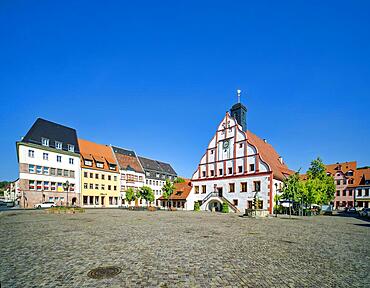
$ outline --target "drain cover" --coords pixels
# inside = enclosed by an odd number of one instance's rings
[[[88,272],[87,276],[94,279],[102,279],[111,278],[119,274],[123,270],[119,267],[115,266],[109,266],[105,267],[99,267],[92,270]]]

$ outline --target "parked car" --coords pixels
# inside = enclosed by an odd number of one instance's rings
[[[357,211],[355,207],[351,207],[347,209],[347,213],[356,213]]]
[[[44,203],[39,203],[34,205],[34,208],[40,209],[41,208],[49,208],[54,207],[57,205],[53,202],[42,202]]]
[[[369,217],[370,215],[370,208],[366,208],[362,209],[359,213],[360,216],[363,217]]]

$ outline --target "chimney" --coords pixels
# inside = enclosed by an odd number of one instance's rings
[[[280,155],[279,158],[278,158],[280,163],[283,164],[283,159]]]
[[[267,139],[263,139],[264,143],[267,143]]]

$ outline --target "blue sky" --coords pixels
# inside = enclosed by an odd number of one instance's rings
[[[135,149],[141,155],[170,162],[180,175],[191,176],[224,114],[236,101],[235,90],[242,89],[242,101],[248,108],[247,124],[249,129],[272,144],[292,169],[306,169],[313,158],[320,156],[327,163],[356,160],[360,166],[370,165],[370,130],[369,125],[370,86],[370,1],[31,1],[3,0],[0,4],[0,81],[1,112],[0,116],[2,164],[0,168],[0,180],[12,180],[18,176],[15,142],[26,133],[38,116],[78,129],[79,138]]]

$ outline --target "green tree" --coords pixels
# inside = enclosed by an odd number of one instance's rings
[[[142,186],[139,191],[138,196],[139,197],[147,201],[147,203],[150,203],[154,201],[155,197],[152,189],[151,188],[147,186]]]
[[[293,174],[288,176],[283,182],[283,190],[282,188],[283,193],[282,198],[287,199],[291,202],[292,201],[301,203],[302,201],[303,196],[302,192],[303,192],[301,188],[302,186],[299,176],[299,172],[297,172]],[[289,203],[289,213],[291,216],[291,213],[292,203]]]
[[[175,189],[174,184],[168,179],[167,178],[165,184],[162,188],[163,194],[163,198],[167,200],[167,205],[169,208],[169,199],[170,197],[173,193]]]
[[[174,182],[175,183],[184,183],[185,181],[186,180],[180,177],[177,177]]]
[[[128,188],[126,191],[125,199],[129,202],[134,201],[138,198],[136,193],[134,189],[132,188]]]

